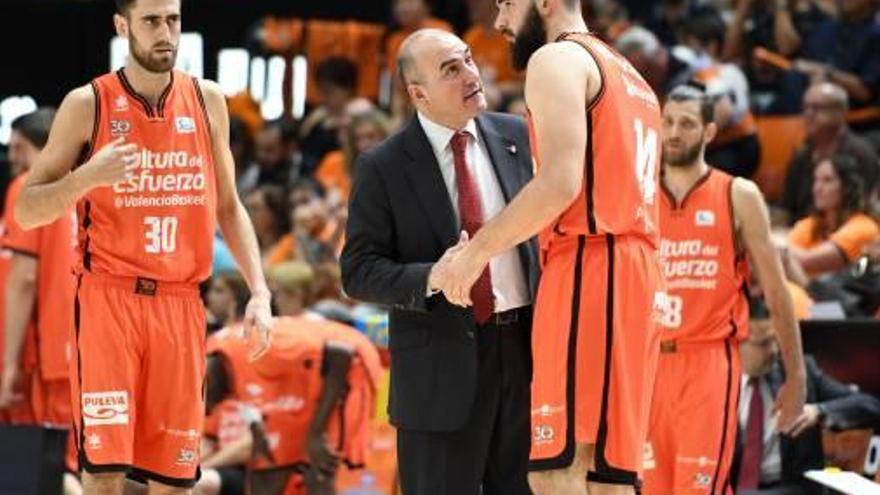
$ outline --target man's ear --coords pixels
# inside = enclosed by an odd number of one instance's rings
[[[707,144],[713,141],[716,137],[718,133],[718,127],[715,122],[711,122],[706,125],[703,138],[704,144]]]
[[[127,38],[129,33],[129,25],[128,20],[125,16],[118,14],[114,14],[113,19],[117,35],[124,38]]]
[[[424,90],[424,88],[417,84],[407,84],[407,92],[413,102],[427,103],[427,95]]]
[[[557,3],[564,0],[534,0],[535,6],[539,13],[543,17],[547,17],[558,7]]]

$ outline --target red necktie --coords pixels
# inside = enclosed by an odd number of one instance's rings
[[[467,142],[471,135],[464,131],[455,133],[450,142],[453,151],[456,182],[458,193],[458,203],[462,229],[466,231],[471,239],[483,224],[483,211],[478,186],[467,164],[466,151]],[[477,323],[484,324],[494,312],[494,300],[490,270],[488,264],[471,289],[471,298]]]
[[[742,459],[742,466],[739,480],[738,489],[757,489],[760,481],[761,464],[763,456],[764,411],[764,403],[760,385],[760,378],[752,376],[749,380],[749,386],[752,390]]]

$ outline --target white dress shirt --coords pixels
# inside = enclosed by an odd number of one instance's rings
[[[763,436],[763,447],[760,478],[760,483],[771,483],[781,481],[781,459],[779,435],[776,429],[776,417],[773,412],[774,399],[766,379],[762,377],[759,382],[759,389],[763,399],[764,411]],[[750,404],[754,389],[748,382],[750,377],[743,374],[741,385],[741,391],[739,409],[739,423],[741,431],[745,432],[747,428]]]
[[[485,224],[504,209],[506,202],[485,144],[477,130],[475,120],[470,120],[463,130],[471,134],[466,149],[466,161],[479,190]],[[492,258],[489,263],[495,302],[495,312],[501,312],[527,305],[530,301],[526,279],[517,249],[514,247]],[[455,131],[432,121],[419,112],[418,119],[431,145],[441,171],[456,217],[457,224],[461,225],[460,218],[454,160],[451,141]]]

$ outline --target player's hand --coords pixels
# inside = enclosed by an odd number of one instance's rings
[[[805,384],[803,378],[789,376],[780,389],[773,410],[777,417],[777,430],[781,433],[787,435],[793,435],[793,431],[797,425],[798,420],[804,412],[805,396]]]
[[[797,437],[807,430],[816,426],[819,424],[821,414],[819,408],[816,404],[806,404],[800,417],[795,422],[790,434],[793,437]]]
[[[92,187],[109,186],[131,178],[138,165],[138,156],[136,144],[130,143],[125,143],[124,137],[120,137],[106,145],[93,155],[91,159],[80,168],[81,172]]]
[[[453,304],[464,307],[472,305],[470,294],[473,286],[490,260],[482,253],[478,252],[473,243],[468,243],[464,248],[457,252],[444,270],[444,276],[439,288],[443,291],[446,298]],[[466,240],[466,233],[462,232],[462,238]]]
[[[468,240],[468,236],[466,232],[462,232],[458,243],[447,250],[440,259],[432,267],[428,279],[428,288],[432,291],[441,291],[444,285],[451,283],[449,279],[450,275],[448,271],[451,262],[455,257],[467,244]]]
[[[6,409],[14,406],[23,400],[23,396],[20,392],[16,390],[20,376],[19,371],[16,366],[5,367],[2,371],[2,379],[0,379],[0,409]]]
[[[254,361],[264,355],[269,349],[271,345],[271,331],[272,321],[270,299],[271,295],[267,292],[253,295],[249,301],[246,307],[244,319],[244,337],[250,339],[252,335],[252,332],[256,332],[256,339],[253,344],[248,357],[249,361]]]

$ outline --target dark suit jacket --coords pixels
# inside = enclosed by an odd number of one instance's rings
[[[826,415],[825,424],[835,429],[848,429],[880,426],[880,400],[868,394],[859,392],[855,386],[844,384],[827,375],[821,370],[813,357],[808,355],[805,360],[807,394],[806,404],[820,404]],[[780,451],[782,466],[781,484],[801,488],[793,489],[790,493],[822,493],[821,487],[803,478],[804,471],[815,469],[822,469],[825,464],[821,438],[821,426],[817,426],[802,433],[797,437],[782,436],[780,440]],[[785,374],[781,360],[777,360],[771,373],[766,377],[773,396],[775,398],[785,379]],[[739,431],[733,470],[737,473],[742,450],[743,432]],[[738,479],[734,474],[731,479]]]
[[[401,428],[425,431],[452,431],[464,426],[474,402],[477,377],[477,351],[474,337],[475,323],[472,310],[451,305],[441,294],[426,298],[427,279],[432,265],[448,248],[457,243],[460,230],[440,169],[430,144],[417,118],[413,118],[403,130],[362,155],[356,165],[356,177],[350,204],[345,244],[341,259],[343,284],[347,294],[356,299],[390,306],[391,387],[389,411],[393,425]],[[508,202],[532,177],[532,165],[526,124],[521,118],[498,114],[484,114],[476,119],[478,130],[485,144],[505,198]],[[537,281],[537,251],[535,241],[517,247],[532,295]]]

